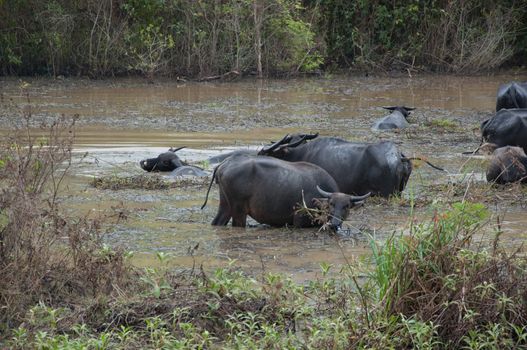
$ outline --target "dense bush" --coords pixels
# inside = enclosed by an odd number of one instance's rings
[[[403,68],[463,72],[473,72],[499,67],[508,62],[522,64],[526,53],[527,4],[522,0],[480,1],[429,1],[263,0],[197,1],[187,0],[81,0],[77,1],[55,0],[2,0],[0,4],[0,74],[82,74],[96,77],[127,73],[132,74],[179,76],[198,78],[210,78],[227,73],[269,75],[314,71],[324,67],[358,67],[364,69],[382,69]]]

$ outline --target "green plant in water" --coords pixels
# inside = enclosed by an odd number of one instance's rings
[[[210,169],[210,164],[209,160],[205,159],[206,160],[203,160],[198,163],[199,167],[200,167],[206,170]]]
[[[447,129],[454,129],[458,127],[458,124],[455,122],[451,120],[447,119],[435,119],[431,121],[430,124],[433,127],[437,127]]]
[[[441,266],[437,265],[433,258],[434,254],[448,247],[455,239],[463,231],[470,236],[489,216],[488,210],[480,203],[459,202],[452,204],[452,209],[443,214],[436,214],[431,223],[415,225],[410,228],[410,235],[406,236],[394,234],[387,239],[383,246],[379,246],[372,238],[370,242],[375,269],[370,273],[371,281],[377,285],[379,301],[384,302],[387,310],[391,310],[391,303],[396,300],[415,282],[411,272],[404,266],[410,261],[416,261],[417,267],[422,264],[432,271],[441,272]],[[452,254],[463,247],[452,246]]]

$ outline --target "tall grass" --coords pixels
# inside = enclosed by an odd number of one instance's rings
[[[486,339],[494,327],[500,327],[500,336],[495,345],[499,348],[513,348],[520,345],[525,346],[525,331],[522,327],[527,320],[527,288],[526,259],[516,251],[508,252],[499,248],[497,231],[494,246],[479,248],[474,245],[474,237],[488,222],[489,213],[483,205],[466,202],[453,203],[451,209],[442,214],[436,214],[431,222],[412,226],[409,235],[393,236],[382,246],[372,243],[373,258],[375,265],[370,275],[371,289],[378,291],[379,310],[384,318],[394,317],[405,322],[409,320],[433,326],[436,338],[441,344],[458,347],[469,343],[475,333]],[[522,329],[520,336],[517,329]]]

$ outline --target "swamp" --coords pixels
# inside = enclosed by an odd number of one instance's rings
[[[495,115],[500,84],[527,81],[527,2],[523,0],[478,1],[214,0],[0,0],[0,349],[527,349],[527,261],[525,252],[527,191],[524,183],[498,185],[485,180],[490,157],[474,152],[482,143],[481,123]],[[220,190],[213,180],[216,164],[210,158],[236,150],[255,151],[296,132],[362,143],[393,142],[403,155],[384,147],[387,162],[396,154],[408,173],[408,158],[414,167],[404,190],[387,198],[371,197],[352,211],[336,234],[324,225],[316,228],[270,227],[249,218],[246,228],[211,225],[220,205]],[[143,171],[144,161],[175,148],[182,161],[200,169],[197,177]],[[393,107],[389,122],[408,127],[396,130],[373,130],[376,121],[390,114],[385,107]],[[307,211],[301,204],[299,210],[324,218],[330,211]],[[521,91],[521,84],[511,84],[511,91]],[[210,183],[208,205],[202,206]]]
[[[2,78],[1,132],[7,146],[2,163],[4,174],[16,159],[9,151],[16,148],[20,157],[25,147],[14,147],[13,135],[20,131],[19,145],[30,144],[41,152],[61,151],[63,157],[46,156],[37,163],[52,164],[44,177],[46,166],[30,167],[39,187],[31,193],[45,195],[48,185],[41,181],[52,178],[52,200],[44,196],[42,201],[64,214],[43,213],[45,225],[57,226],[57,220],[70,220],[90,233],[75,246],[73,256],[65,254],[58,266],[74,267],[66,281],[44,271],[44,293],[20,309],[6,302],[11,317],[4,320],[8,328],[17,326],[5,343],[9,347],[150,348],[348,348],[421,347],[432,348],[488,343],[490,347],[525,345],[527,330],[519,326],[524,319],[526,278],[523,245],[526,235],[527,190],[519,184],[497,186],[485,182],[486,157],[461,155],[480,145],[480,123],[494,114],[496,88],[503,82],[527,80],[527,73],[513,71],[495,75],[469,76],[400,75],[390,76],[345,75],[265,80],[244,79],[228,82],[182,82],[162,79],[122,78],[95,80],[68,78]],[[181,158],[212,173],[209,157],[237,149],[257,149],[292,132],[316,133],[361,142],[394,141],[407,157],[420,157],[447,170],[442,173],[417,160],[405,191],[389,199],[369,198],[361,208],[352,211],[345,223],[346,235],[318,229],[272,228],[252,221],[249,228],[215,227],[210,225],[218,206],[218,186],[213,184],[208,206],[200,210],[211,176],[174,178],[164,173],[145,173],[138,162],[176,147]],[[410,128],[396,131],[371,131],[372,122],[388,113],[381,107],[400,105],[415,107],[409,118]],[[465,301],[481,293],[492,315],[484,314],[480,301]],[[468,296],[447,293],[463,285],[476,294]],[[458,332],[444,325],[457,316]],[[72,246],[74,229],[63,233]],[[88,268],[79,255],[100,266]],[[417,275],[423,278],[419,286],[410,286]],[[88,270],[81,277],[73,270],[84,267]],[[16,299],[4,290],[3,301]],[[11,226],[3,213],[4,231]],[[441,288],[430,281],[439,277]],[[62,171],[60,181],[52,175]],[[520,295],[511,292],[517,285]],[[465,275],[458,275],[461,264]],[[468,332],[479,328],[483,333]]]

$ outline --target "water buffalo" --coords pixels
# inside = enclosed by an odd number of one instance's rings
[[[412,108],[403,106],[396,106],[394,107],[382,107],[385,109],[392,111],[392,113],[376,121],[372,128],[374,130],[379,130],[400,129],[405,128],[409,126],[407,119],[410,114],[410,112],[416,108]]]
[[[258,155],[266,155],[292,162],[304,161],[318,165],[329,173],[335,180],[341,192],[358,195],[370,192],[374,195],[379,195],[384,197],[401,192],[405,187],[412,170],[412,162],[399,151],[394,143],[387,141],[374,144],[349,142],[338,138],[330,137],[322,137],[306,143],[296,136],[286,135],[283,139],[269,146],[265,147],[260,151]]]
[[[218,211],[211,225],[226,226],[232,217],[232,226],[245,227],[247,214],[260,223],[274,226],[293,225],[297,227],[309,227],[318,225],[307,214],[297,211],[299,203],[305,203],[308,208],[314,208],[317,204],[315,198],[322,196],[327,199],[329,206],[329,226],[337,230],[348,214],[350,208],[361,204],[370,194],[366,194],[362,196],[352,196],[338,192],[338,187],[334,179],[323,169],[313,164],[304,162],[291,163],[270,157],[257,157],[241,154],[237,154],[228,158],[215,169],[207,194],[207,198],[215,177],[219,186],[220,200]],[[202,207],[206,205],[207,199]]]
[[[496,111],[503,109],[527,108],[527,83],[510,82],[502,85],[498,89],[497,96]]]
[[[482,140],[484,142],[493,143],[497,145],[497,147],[512,146],[518,146],[523,148],[527,153],[527,109],[502,109],[496,113],[493,117],[485,121],[481,124]]]
[[[497,148],[492,154],[492,158],[486,172],[487,181],[502,184],[516,182],[527,182],[527,156],[521,147],[506,146],[505,147]]]
[[[218,164],[220,163],[227,158],[233,155],[239,154],[256,155],[257,151],[256,150],[242,149],[240,150],[236,150],[231,152],[219,154],[220,155],[213,156],[209,158],[208,159],[209,164],[212,165]]]
[[[155,158],[146,159],[139,162],[142,169],[148,172],[154,171],[167,172],[175,170],[176,168],[188,165],[186,162],[181,161],[181,159],[177,156],[176,152],[181,149],[186,147],[185,146],[175,149],[171,148],[166,152],[162,153]]]

